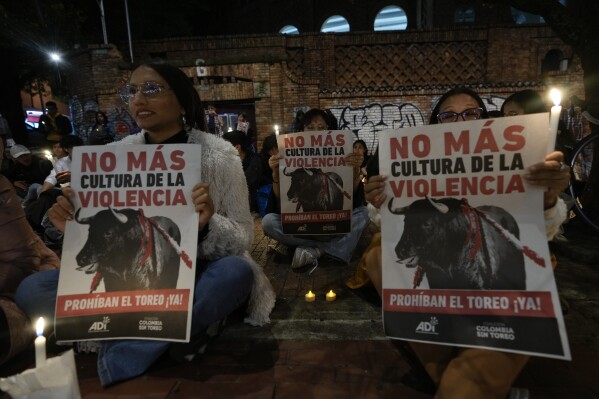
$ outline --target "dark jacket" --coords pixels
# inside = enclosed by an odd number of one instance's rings
[[[247,152],[246,155],[242,161],[242,165],[248,186],[250,209],[253,212],[257,212],[258,208],[256,200],[256,192],[260,185],[262,177],[262,167],[260,157],[252,152]]]
[[[29,185],[36,183],[43,184],[46,177],[49,175],[53,168],[52,163],[48,160],[40,158],[32,154],[32,160],[31,165],[25,166],[16,161],[12,161],[12,163],[9,167],[5,175],[11,182],[20,181],[24,181]]]

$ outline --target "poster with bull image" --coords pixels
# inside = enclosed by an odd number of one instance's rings
[[[279,165],[280,174],[281,219],[284,233],[297,235],[344,234],[351,230],[351,225],[353,186],[353,168],[345,163],[345,157],[353,152],[353,136],[349,130],[341,131],[315,131],[285,134],[277,137],[279,152],[283,157]]]
[[[198,215],[191,200],[192,187],[201,180],[199,145],[183,144],[162,145],[76,146],[73,156],[71,185],[75,193],[72,199],[76,210],[73,221],[67,221],[62,254],[56,309],[56,336],[58,341],[95,340],[127,338],[187,341],[190,333],[192,301],[194,290],[198,228]]]
[[[541,161],[553,148],[556,133],[549,133],[547,113],[522,116],[425,126],[382,132],[379,138],[380,172],[387,177],[386,203],[381,206],[383,274],[383,310],[385,331],[389,337],[414,341],[483,348],[563,359],[571,357],[548,249],[543,209],[543,188],[528,186],[523,177],[526,168]]]

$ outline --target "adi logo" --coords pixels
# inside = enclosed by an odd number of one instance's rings
[[[307,224],[304,224],[302,225],[297,228],[297,232],[306,232],[307,230],[307,226],[308,228]]]
[[[111,319],[107,316],[105,316],[102,321],[98,321],[93,323],[92,324],[88,330],[88,333],[103,332],[109,332],[108,325]]]
[[[438,333],[436,331],[436,327],[439,323],[438,319],[435,317],[431,317],[430,321],[423,321],[418,324],[415,331],[416,333],[433,334],[437,335]]]

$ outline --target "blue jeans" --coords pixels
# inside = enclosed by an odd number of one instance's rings
[[[363,231],[369,223],[368,211],[366,207],[362,206],[352,210],[352,228],[349,233],[342,235],[334,235],[330,241],[319,241],[303,238],[301,236],[284,234],[280,214],[271,213],[264,216],[262,220],[262,226],[264,234],[288,246],[295,247],[302,246],[322,249],[324,253],[348,263],[350,262],[353,252],[357,245]]]
[[[27,194],[23,199],[25,201],[33,201],[37,199],[38,198],[38,194],[42,186],[41,184],[37,183],[33,183],[29,186]]]
[[[204,264],[198,264],[192,314],[191,336],[197,334],[215,322],[225,317],[242,305],[250,293],[253,282],[253,273],[248,261],[241,257],[229,256]],[[170,341],[127,340],[118,340],[102,341],[97,364],[100,381],[103,387],[143,374],[169,347]],[[54,320],[59,271],[54,270],[35,273],[21,282],[15,296],[15,301],[29,316],[33,320],[40,316],[48,320]]]

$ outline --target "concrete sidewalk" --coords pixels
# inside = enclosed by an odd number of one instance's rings
[[[315,398],[429,398],[433,397],[420,391],[410,372],[410,367],[393,344],[383,335],[380,302],[372,286],[355,291],[346,288],[344,282],[353,272],[353,266],[325,261],[310,275],[300,275],[290,271],[291,257],[270,253],[268,246],[273,243],[263,236],[257,219],[253,255],[265,269],[277,293],[277,304],[272,314],[272,323],[263,327],[252,327],[239,322],[230,325],[202,356],[190,363],[181,364],[165,357],[143,376],[107,389],[100,388],[95,365],[96,355],[77,355],[78,374],[82,396],[86,399],[115,398],[250,398],[254,399]],[[529,388],[532,398],[599,398],[599,373],[596,360],[599,353],[599,313],[598,308],[599,262],[593,263],[594,256],[599,254],[599,237],[589,233],[581,234],[571,225],[565,233],[570,241],[557,244],[554,249],[560,258],[556,274],[558,289],[570,307],[565,318],[574,361],[568,362],[537,357],[531,359],[514,386]],[[2,375],[9,375],[33,364],[33,350],[17,359],[2,370]],[[374,229],[370,229],[359,243],[356,255],[364,250]],[[316,302],[308,303],[303,298],[309,289],[317,294]],[[325,293],[332,289],[338,294],[335,302],[325,301]]]

